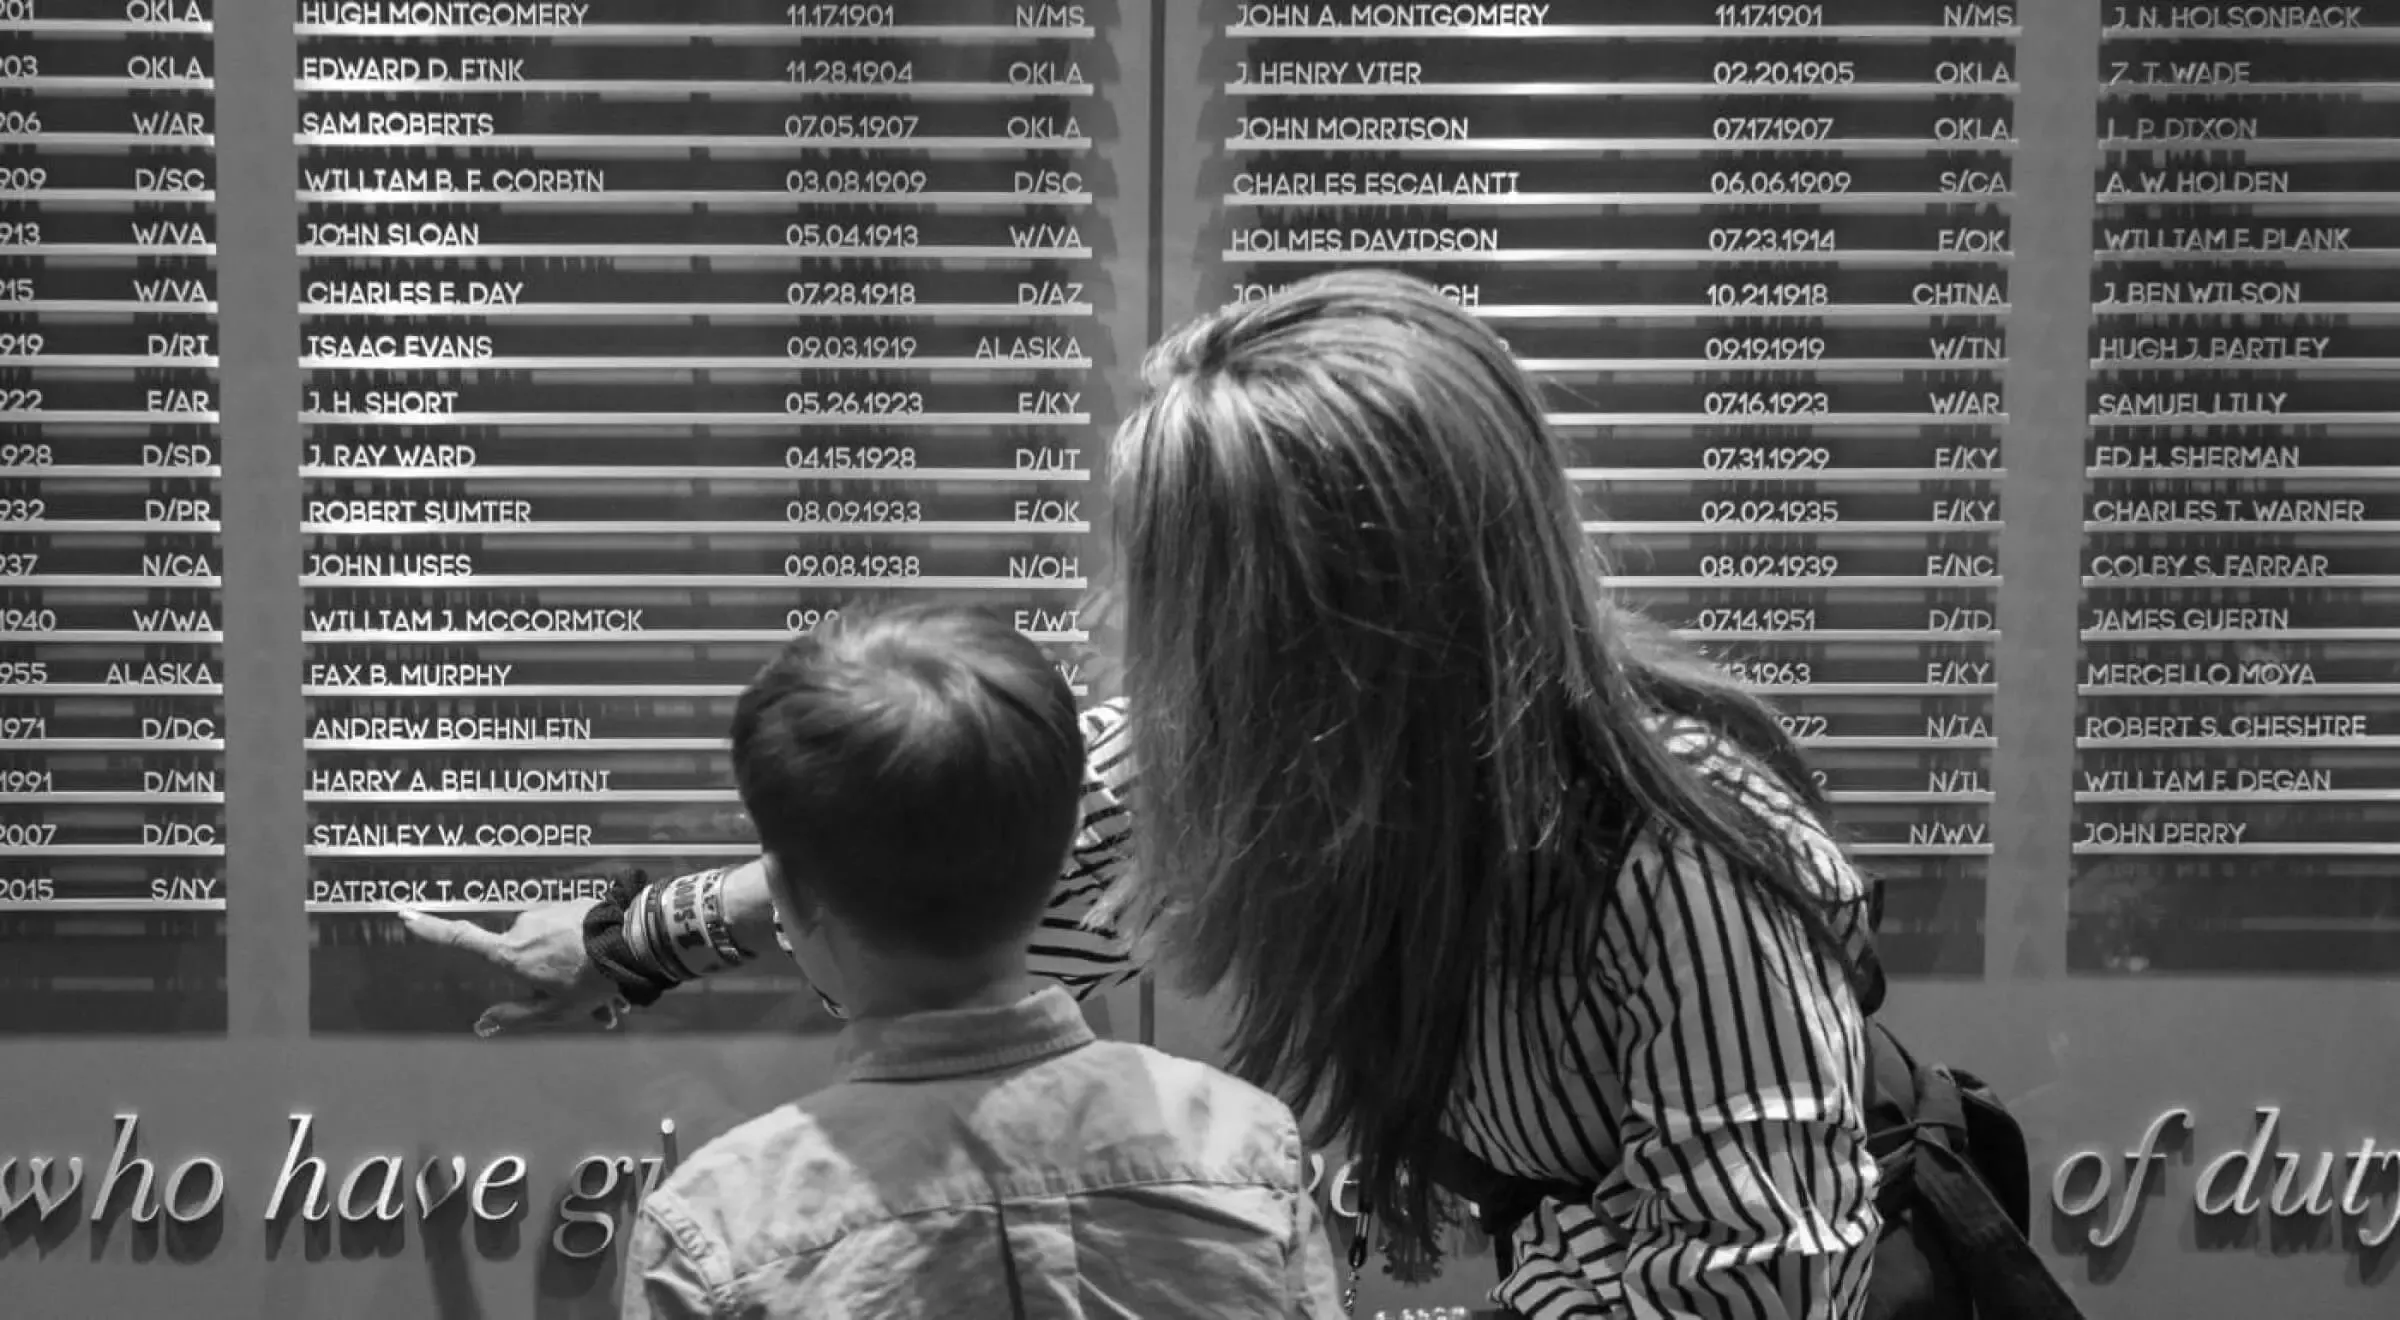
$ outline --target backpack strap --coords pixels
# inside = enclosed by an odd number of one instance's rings
[[[1880,1025],[1874,1026],[1879,1081],[1895,1057],[1912,1065],[1915,1112],[1902,1144],[1877,1156],[1885,1174],[1876,1201],[1887,1216],[1914,1205],[1935,1215],[1955,1264],[1967,1281],[1979,1315],[1994,1320],[2083,1320],[2082,1313],[2037,1255],[2026,1236],[2026,1211],[2005,1206],[1970,1160],[1976,1135],[1972,1112],[1981,1097],[1961,1086],[1960,1078],[1947,1068],[1915,1064]]]
[[[1512,1244],[1517,1226],[1537,1213],[1544,1199],[1555,1199],[1569,1204],[1588,1199],[1597,1188],[1570,1183],[1533,1180],[1499,1172],[1446,1132],[1439,1134],[1434,1158],[1426,1172],[1437,1186],[1474,1206],[1479,1227],[1490,1240],[1503,1273],[1514,1267]]]

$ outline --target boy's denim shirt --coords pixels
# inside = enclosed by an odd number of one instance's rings
[[[1053,986],[1008,1007],[930,1014],[852,1026],[846,1066],[836,1084],[742,1126],[704,1148],[643,1204],[627,1265],[623,1314],[631,1320],[784,1320],[795,1317],[1069,1320],[1340,1316],[1335,1265],[1307,1189],[1303,1149],[1289,1108],[1262,1092],[1204,1065],[1133,1045],[1097,1041],[1070,995]]]

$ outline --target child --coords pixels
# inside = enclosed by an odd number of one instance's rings
[[[710,1142],[645,1202],[633,1237],[622,1308],[626,1317],[784,1318],[1171,1317],[1332,1317],[1341,1314],[1333,1263],[1306,1187],[1303,1151],[1291,1111],[1266,1094],[1204,1065],[1095,1037],[1065,990],[1030,980],[1025,953],[1076,832],[1086,758],[1071,692],[1039,648],[983,612],[915,607],[841,618],[792,641],[739,698],[731,737],[738,789],[772,863],[776,904],[793,957],[848,1025],[839,1080]]]

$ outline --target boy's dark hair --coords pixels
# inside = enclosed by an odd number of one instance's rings
[[[859,934],[882,947],[940,956],[969,956],[1021,938],[1047,905],[1077,828],[1085,754],[1073,696],[1062,676],[1034,643],[988,612],[957,607],[914,605],[851,612],[793,638],[745,690],[736,705],[731,738],[738,793],[768,852]]]

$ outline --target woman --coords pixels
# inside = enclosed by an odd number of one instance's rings
[[[1663,632],[1611,601],[1534,387],[1499,340],[1424,284],[1391,274],[1340,274],[1204,318],[1155,349],[1145,369],[1148,397],[1115,451],[1114,506],[1126,615],[1126,703],[1090,711],[1088,815],[1042,955],[1057,976],[1088,987],[1132,965],[1106,926],[1119,917],[1189,990],[1230,992],[1230,1068],[1275,1090],[1359,1156],[1361,1191],[1406,1257],[1429,1259],[1440,1220],[1431,1176],[1471,1192],[1481,1171],[1547,1186],[1514,1217],[1498,1300],[1524,1316],[1699,1316],[1762,1320],[1849,1320],[1860,1312],[1877,1225],[1862,1124],[1868,891],[1827,833],[1815,784],[1771,711]],[[574,911],[531,912],[505,936],[414,918],[428,937],[469,944],[549,988],[547,1000],[495,1011],[490,1027],[587,1008],[611,990],[582,960]],[[772,919],[756,869],[711,881],[748,947],[762,947]]]

